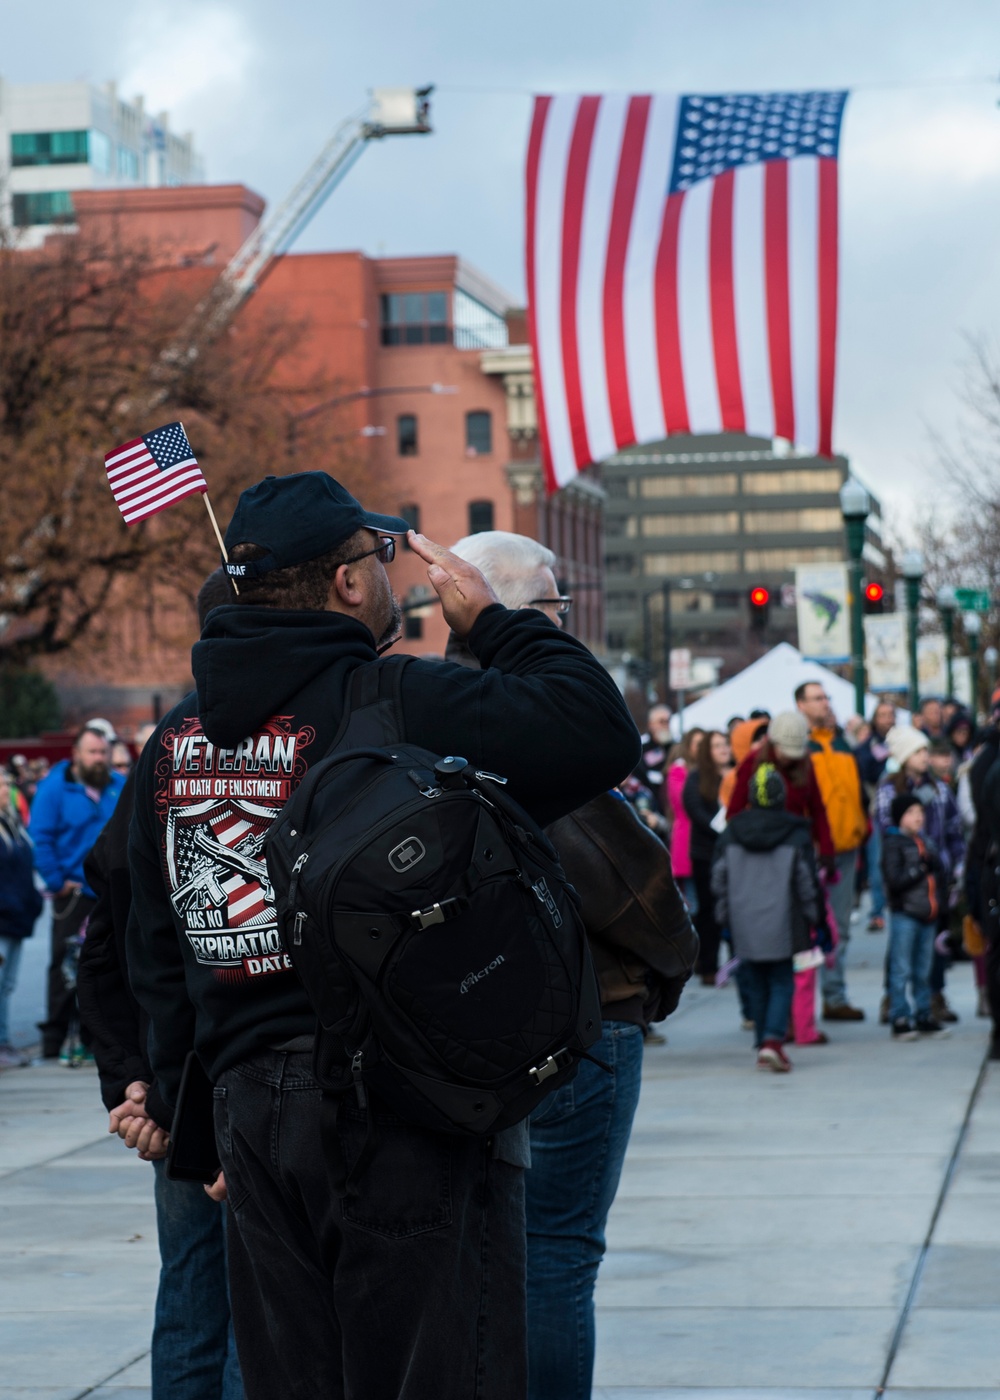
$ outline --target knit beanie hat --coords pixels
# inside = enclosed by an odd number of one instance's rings
[[[928,746],[929,740],[923,732],[910,726],[897,726],[890,729],[886,737],[886,743],[891,758],[901,770],[908,760],[921,749]]]
[[[896,796],[892,801],[890,812],[892,825],[898,827],[903,816],[908,809],[915,805],[922,806],[921,800],[913,793],[904,793]]]
[[[768,729],[768,737],[773,745],[780,749],[790,759],[801,759],[807,752],[809,733],[809,725],[804,715],[798,711],[789,711],[778,714],[771,719]]]
[[[749,787],[749,801],[752,806],[764,809],[784,808],[786,797],[785,784],[778,770],[773,764],[763,763],[758,766],[751,777]]]

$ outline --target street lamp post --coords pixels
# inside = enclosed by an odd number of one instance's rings
[[[923,558],[918,550],[912,549],[904,554],[901,568],[906,587],[906,600],[908,620],[908,639],[910,694],[910,710],[916,712],[919,702],[917,658],[917,637],[918,611],[924,568]]]
[[[950,585],[944,585],[938,589],[936,600],[941,617],[946,641],[947,694],[950,698],[954,692],[954,623],[957,606],[956,590]]]
[[[846,529],[850,574],[852,658],[852,672],[854,680],[856,713],[863,716],[865,711],[865,678],[862,603],[863,583],[862,557],[864,545],[865,523],[871,506],[867,491],[856,479],[848,477],[840,491],[840,503]]]
[[[973,722],[977,719],[979,711],[979,645],[982,626],[982,619],[976,611],[963,614],[964,629],[968,638],[970,659]]]
[[[665,703],[669,703],[671,654],[672,648],[672,625],[671,592],[672,584],[668,579],[662,583],[663,605],[663,644],[664,652],[663,675],[663,697]]]

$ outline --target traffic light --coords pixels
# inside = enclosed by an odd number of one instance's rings
[[[882,613],[884,606],[884,592],[883,585],[876,581],[868,581],[864,589],[864,611],[868,614]]]
[[[749,595],[751,627],[758,632],[763,632],[767,624],[770,598],[769,592],[766,587],[758,585],[750,589]]]

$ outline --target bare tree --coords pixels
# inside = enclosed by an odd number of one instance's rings
[[[224,522],[240,490],[265,472],[289,470],[289,423],[297,400],[321,398],[335,387],[327,380],[295,385],[295,395],[278,385],[280,367],[302,328],[254,309],[169,376],[157,375],[156,408],[150,410],[152,375],[209,285],[206,269],[181,271],[146,248],[89,244],[69,234],[50,239],[42,250],[26,251],[0,239],[0,480],[4,484],[0,518],[0,664],[22,665],[35,658],[69,651],[100,630],[117,607],[133,606],[142,594],[175,590],[189,598],[219,557],[200,502],[188,500],[138,525],[126,527],[110,493],[103,464],[104,453],[166,421],[183,420]],[[357,483],[364,466],[359,453],[320,422],[310,426],[310,445],[349,482]]]
[[[936,432],[931,434],[940,473],[935,502],[920,505],[916,530],[925,564],[925,595],[932,600],[943,584],[987,591],[995,603],[1000,597],[1000,345],[988,336],[968,337],[969,353],[961,399],[965,409],[963,425],[953,441]],[[1000,610],[995,605],[983,618],[981,648],[1000,645]],[[968,652],[968,641],[960,625],[955,628],[956,653]],[[981,703],[985,697],[985,667],[980,667]]]

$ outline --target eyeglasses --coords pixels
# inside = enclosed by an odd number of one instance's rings
[[[342,562],[346,564],[351,564],[374,554],[383,565],[387,565],[393,561],[395,553],[396,543],[394,537],[383,537],[379,546]]]
[[[531,600],[527,606],[532,607],[538,607],[551,606],[555,608],[558,615],[563,616],[568,614],[574,600],[569,596],[561,596],[556,598],[543,598]]]

